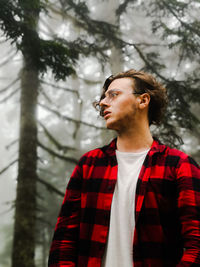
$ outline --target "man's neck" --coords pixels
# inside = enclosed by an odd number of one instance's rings
[[[149,126],[148,128],[142,131],[142,128],[141,130],[137,129],[137,131],[132,131],[121,133],[118,135],[117,140],[117,150],[121,151],[122,152],[141,152],[150,148],[153,142],[153,139],[149,129]]]

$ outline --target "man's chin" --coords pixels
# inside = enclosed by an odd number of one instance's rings
[[[114,122],[112,123],[113,122],[108,122],[107,120],[106,124],[106,128],[112,130],[116,130],[116,126]]]

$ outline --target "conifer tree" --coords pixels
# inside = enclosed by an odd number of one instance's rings
[[[89,11],[85,2],[67,1],[60,1],[63,13],[72,12],[75,16],[77,21],[81,26],[85,32],[91,36],[93,42],[88,42],[87,39],[79,37],[72,42],[61,38],[57,38],[46,40],[39,38],[38,23],[39,18],[43,12],[48,12],[48,8],[53,7],[53,2],[36,0],[31,1],[25,0],[2,0],[0,4],[0,26],[3,31],[5,36],[15,45],[17,50],[21,51],[23,58],[23,67],[21,73],[20,128],[18,164],[17,193],[15,207],[15,215],[14,236],[12,258],[12,267],[31,267],[35,266],[34,260],[35,246],[35,232],[37,204],[37,196],[36,185],[38,180],[37,173],[37,162],[38,158],[37,151],[38,141],[37,134],[38,130],[37,117],[37,108],[39,89],[39,76],[43,74],[50,68],[56,80],[63,79],[75,72],[75,66],[80,54],[86,55],[93,54],[105,61],[106,57],[105,50],[112,41],[111,35],[115,35],[116,31],[115,27],[105,22],[97,21],[89,17]]]

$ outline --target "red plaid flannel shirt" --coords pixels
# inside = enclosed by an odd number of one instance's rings
[[[133,247],[133,263],[134,267],[176,267],[200,266],[200,169],[194,160],[184,153],[161,144],[155,139],[144,161],[138,180],[136,192],[135,218],[136,222],[134,234]],[[109,228],[111,205],[114,190],[117,177],[116,140],[113,140],[110,145],[93,150],[83,155],[74,170],[68,185],[65,196],[56,226],[53,240],[50,251],[49,262],[49,267],[100,267],[105,248]]]

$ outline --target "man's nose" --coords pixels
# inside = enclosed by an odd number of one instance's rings
[[[108,99],[105,97],[100,101],[100,104],[99,102],[100,107],[107,106],[109,103]]]

